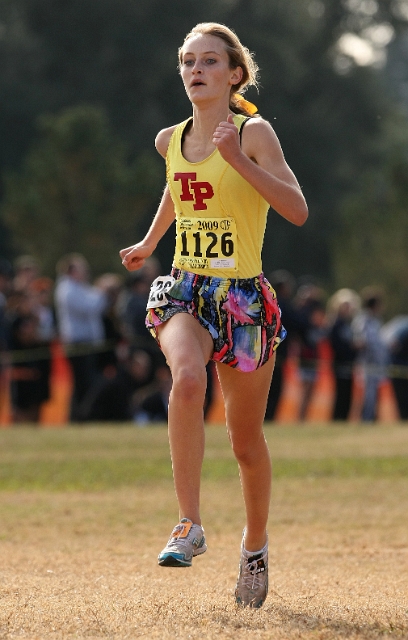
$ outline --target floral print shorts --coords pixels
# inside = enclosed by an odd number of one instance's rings
[[[203,327],[208,330],[213,340],[214,348],[212,360],[225,364],[243,372],[255,371],[269,360],[280,343],[286,336],[286,331],[282,325],[280,311],[274,290],[262,273],[254,278],[240,279],[229,279],[200,275],[174,268],[171,273],[176,281],[166,293],[167,302],[164,306],[148,309],[145,325],[159,344],[156,327],[165,322],[178,313],[188,313],[198,320]]]

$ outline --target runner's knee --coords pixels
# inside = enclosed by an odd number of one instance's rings
[[[250,436],[247,438],[235,438],[230,432],[230,439],[234,455],[238,463],[243,466],[250,467],[256,467],[260,462],[261,457],[265,454],[269,457],[268,449],[263,435],[256,439]]]
[[[178,400],[187,403],[195,402],[203,400],[205,394],[207,382],[207,377],[205,367],[198,367],[180,366],[173,374],[173,379],[172,396]]]

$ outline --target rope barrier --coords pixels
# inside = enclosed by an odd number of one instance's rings
[[[338,364],[334,361],[329,359],[323,360],[329,364],[335,374],[349,376],[357,370],[367,374],[396,379],[408,379],[408,365],[398,364],[379,365],[362,363],[358,361]],[[28,363],[41,360],[51,360],[53,356],[53,345],[21,350],[3,350],[0,354],[0,363],[1,367]],[[59,343],[65,356],[68,358],[77,356],[102,354],[116,349],[118,345],[114,339],[97,343],[73,343],[69,344]],[[157,347],[156,343],[147,336],[146,338],[138,336],[128,345],[132,348],[145,348],[151,351]],[[300,369],[304,368],[317,371],[322,363],[323,359],[317,359],[304,361],[300,358],[295,358]]]
[[[53,343],[28,349],[10,350],[4,350],[0,351],[0,363],[4,366],[37,361],[42,360],[51,360],[53,357],[53,348],[56,344],[60,346],[64,354],[67,358],[83,355],[100,354],[118,349],[118,342],[114,340],[106,340],[98,343],[75,343],[65,344],[61,342]],[[137,336],[127,345],[131,348],[149,349],[151,351],[156,348],[156,344],[152,338]]]
[[[53,358],[52,349],[52,345],[47,346],[42,346],[21,350],[8,350],[2,352],[2,363],[11,365],[15,364],[26,363],[43,360],[50,360]],[[67,357],[78,355],[82,355],[104,353],[109,351],[117,345],[114,341],[105,341],[102,343],[94,344],[82,343],[67,345],[61,345],[64,353]]]

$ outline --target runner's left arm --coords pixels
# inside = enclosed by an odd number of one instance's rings
[[[294,224],[299,226],[303,225],[308,216],[307,205],[296,177],[286,162],[277,136],[270,124],[261,118],[256,118],[248,120],[243,130],[241,147],[238,130],[233,121],[232,116],[228,116],[228,120],[219,124],[215,131],[213,141],[223,158],[245,179],[253,186],[275,211]]]

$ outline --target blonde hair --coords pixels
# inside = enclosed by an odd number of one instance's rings
[[[331,297],[328,302],[327,307],[328,313],[331,319],[334,320],[338,313],[341,306],[345,304],[349,305],[351,314],[356,315],[361,307],[361,299],[358,293],[352,289],[346,288],[342,288],[335,292]]]
[[[178,51],[179,69],[182,63],[183,48],[186,42],[191,38],[198,35],[211,35],[220,38],[224,42],[226,51],[229,57],[229,65],[232,70],[241,67],[243,73],[240,81],[231,88],[230,103],[230,109],[235,113],[239,113],[253,117],[253,113],[245,108],[245,102],[239,99],[250,85],[258,89],[259,84],[258,79],[259,68],[254,59],[254,54],[250,52],[248,48],[243,46],[235,32],[223,24],[212,22],[198,23],[185,37],[183,44]]]

